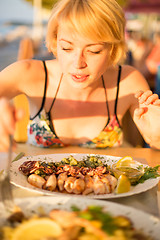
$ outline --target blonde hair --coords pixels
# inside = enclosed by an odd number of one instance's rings
[[[102,42],[107,43],[111,45],[110,56],[110,64],[114,65],[121,61],[125,57],[126,53],[126,49],[125,36],[124,32],[125,30],[125,19],[124,14],[121,8],[115,0],[59,0],[54,6],[48,24],[46,39],[46,43],[48,50],[56,56],[57,44],[57,36],[58,26],[61,25],[70,27],[76,31],[83,36],[93,40]]]

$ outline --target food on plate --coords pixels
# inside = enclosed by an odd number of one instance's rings
[[[105,211],[101,206],[94,206],[92,205],[83,210],[81,210],[75,206],[72,206],[72,211],[68,211],[64,210],[56,209],[51,210],[48,215],[39,216],[35,215],[25,220],[21,223],[15,226],[11,225],[6,226],[2,226],[0,230],[0,236],[2,240],[39,240],[104,240],[137,240],[141,239],[146,240],[151,240],[152,238],[143,233],[143,230],[135,229],[132,220],[125,216],[114,216],[110,213]]]
[[[67,157],[69,158],[65,158],[58,162],[50,161],[52,162],[38,161],[26,161],[18,168],[22,173],[27,176],[28,182],[35,187],[45,189],[51,191],[57,191],[70,193],[87,195],[91,193],[97,194],[108,194],[114,192],[117,185],[117,180],[114,176],[110,174],[107,164],[102,163],[101,159],[97,156],[87,156],[87,158],[80,161],[78,161],[72,156]]]
[[[34,160],[28,157],[27,161],[24,161],[18,168],[20,172],[26,176],[26,178],[31,185],[40,189],[57,192],[66,193],[86,195],[92,194],[93,195],[99,195],[115,193],[116,194],[122,193],[130,191],[130,185],[135,185],[141,183],[150,178],[156,178],[160,176],[158,172],[160,165],[153,168],[148,166],[143,165],[135,160],[130,156],[126,156],[116,161],[110,155],[109,162],[105,156],[99,155],[84,155],[81,159],[77,160],[74,156],[71,155],[64,158],[63,157],[61,161],[57,161],[53,156],[48,159],[44,156],[37,159],[39,160]],[[124,188],[123,183],[124,179],[129,183]],[[120,184],[120,188],[117,184],[117,180]],[[119,176],[123,175],[123,177]]]
[[[112,165],[110,169],[112,173],[117,179],[122,175],[126,175],[128,178],[131,184],[131,185],[135,185],[139,183],[143,183],[147,179],[160,177],[160,175],[158,172],[160,165],[158,165],[154,167],[144,166],[139,162],[135,160],[130,156],[125,156],[115,163],[113,164]]]
[[[130,191],[131,185],[131,183],[128,177],[127,176],[122,174],[118,179],[117,186],[115,190],[115,193],[119,194],[124,193]]]
[[[40,218],[33,218],[29,220],[25,221],[15,228],[13,232],[12,231],[13,229],[8,229],[9,232],[11,230],[11,235],[12,237],[7,239],[16,240],[31,240],[46,239],[47,236],[52,237],[52,239],[54,239],[58,237],[62,234],[62,229],[60,225],[54,221],[53,222],[50,218],[44,217]],[[13,233],[13,236],[12,234]]]
[[[132,165],[133,164],[135,164],[135,160],[132,160],[134,159],[130,156],[127,156],[123,157],[119,160],[117,161],[116,166],[119,167],[128,167]]]
[[[133,159],[132,157],[128,156],[125,157],[121,159],[116,163],[112,165],[111,170],[114,175],[117,179],[122,175],[126,175],[129,179],[132,184],[136,183],[144,174],[144,168],[142,164],[134,160]]]

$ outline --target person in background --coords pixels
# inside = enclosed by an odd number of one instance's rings
[[[153,39],[153,43],[151,43],[145,46],[144,48],[145,50],[144,55],[139,62],[138,60],[137,63],[135,66],[143,75],[145,77],[149,84],[150,88],[154,91],[155,91],[155,82],[158,70],[158,66],[160,65],[160,32],[156,32],[154,35]],[[146,47],[149,46],[148,48]]]
[[[125,31],[125,20],[124,13],[121,8],[115,0],[59,0],[53,8],[48,24],[46,43],[48,50],[53,53],[56,59],[43,61],[33,59],[19,61],[12,64],[3,70],[0,74],[0,97],[2,98],[0,102],[0,110],[1,114],[0,123],[0,150],[7,150],[9,145],[9,135],[14,134],[15,126],[15,122],[22,118],[22,113],[19,109],[15,109],[8,101],[17,95],[22,93],[26,95],[28,99],[30,108],[30,121],[28,125],[28,142],[39,147],[64,147],[70,145],[76,145],[88,148],[104,148],[122,146],[123,142],[123,133],[122,120],[127,110],[129,110],[136,125],[147,143],[156,148],[160,148],[160,137],[159,124],[154,120],[160,110],[160,101],[157,95],[152,93],[149,88],[148,84],[142,74],[133,67],[121,64],[124,60],[126,54]]]
[[[137,68],[138,70],[138,67],[144,65],[144,63],[151,51],[153,47],[153,41],[146,37],[143,37],[143,36],[138,40],[137,41],[137,46],[135,50],[134,57],[134,61],[133,66]]]
[[[146,65],[149,73],[154,74],[152,75],[156,75],[157,73],[158,67],[160,64],[160,32],[156,32],[158,33],[155,33],[154,40],[155,43],[150,53],[146,59]]]

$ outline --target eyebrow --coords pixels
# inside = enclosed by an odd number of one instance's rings
[[[88,47],[91,46],[102,45],[102,46],[106,43],[101,42],[103,43],[94,43],[85,45]],[[63,39],[59,39],[59,41],[63,41],[68,43],[72,45],[74,44],[68,40],[66,40],[62,38]]]

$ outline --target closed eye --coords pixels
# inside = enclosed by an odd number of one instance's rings
[[[101,50],[97,51],[88,51],[93,54],[97,54],[101,53]]]
[[[63,51],[71,51],[73,49],[69,48],[62,48]]]

